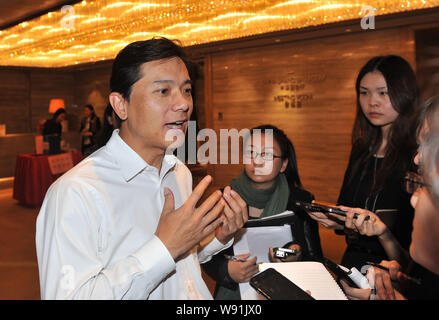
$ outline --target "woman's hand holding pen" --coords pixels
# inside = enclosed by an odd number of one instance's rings
[[[406,276],[400,271],[401,267],[396,260],[388,261],[383,260],[379,265],[371,262],[367,263],[374,266],[367,270],[367,277],[369,281],[375,289],[375,294],[374,299],[379,300],[405,300],[405,298],[399,291],[395,289],[395,284],[400,284],[402,280],[404,280]],[[366,300],[371,299],[371,289],[361,289],[350,287],[342,278],[340,282],[341,282],[343,289],[350,300]]]
[[[401,267],[398,262],[394,260],[388,261],[382,260],[380,265],[388,269],[388,271],[374,266],[376,297],[380,300],[405,300],[404,296],[397,291],[394,287],[395,282],[400,283],[405,280],[404,275],[401,271]]]
[[[257,256],[252,258],[253,259],[247,260],[251,254],[247,253],[249,254],[237,255],[235,257],[245,261],[244,262],[233,260],[228,260],[228,271],[230,276],[234,281],[238,283],[249,282],[250,278],[254,275],[259,271],[258,266],[256,263]]]

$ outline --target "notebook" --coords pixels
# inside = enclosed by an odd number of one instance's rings
[[[250,253],[250,258],[257,256],[257,263],[269,262],[269,247],[281,247],[293,240],[290,225],[285,225],[283,226],[275,226],[251,228],[243,228],[236,233],[235,237],[235,241],[233,246],[234,254],[237,255]],[[245,282],[246,283],[239,283],[239,286],[242,300],[252,300],[259,299],[259,296],[249,283]]]
[[[342,290],[335,280],[323,264],[318,262],[299,261],[301,262],[266,263],[259,264],[259,270],[264,271],[269,268],[273,268],[290,280],[303,290],[308,290],[311,292],[311,296],[317,300],[347,300],[347,298]]]
[[[251,219],[246,222],[243,227],[245,228],[256,227],[273,226],[284,225],[296,215],[293,211],[284,211],[284,212],[274,215],[266,217],[254,219]]]

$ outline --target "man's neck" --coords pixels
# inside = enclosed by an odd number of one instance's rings
[[[157,168],[159,173],[161,169],[163,159],[165,155],[165,151],[159,148],[155,148],[141,143],[136,139],[128,133],[121,130],[119,134],[122,140],[136,152],[147,164]]]

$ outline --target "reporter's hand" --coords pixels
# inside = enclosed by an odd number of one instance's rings
[[[259,271],[258,266],[256,263],[256,257],[253,258],[244,262],[235,261],[231,260],[228,263],[228,271],[230,276],[235,282],[240,283],[249,282],[250,278],[254,275]],[[248,258],[251,254],[245,254],[241,255],[236,255],[236,257],[244,260]]]
[[[356,231],[363,235],[372,236],[379,236],[383,235],[387,231],[388,231],[387,227],[377,215],[370,211],[365,209],[358,208],[354,208],[341,206],[340,209],[348,212],[345,219],[345,227],[352,230]],[[358,217],[354,220],[354,214],[357,213]],[[365,219],[369,216],[368,220]]]
[[[224,200],[225,198],[225,203],[223,215],[223,223],[217,228],[216,232],[216,236],[219,241],[224,244],[230,241],[238,230],[242,228],[244,224],[248,221],[248,214],[247,205],[245,201],[233,190],[228,186],[224,189],[223,196]]]
[[[402,278],[401,267],[398,262],[394,260],[388,261],[384,260],[379,264],[389,269],[389,272],[375,267],[373,269],[374,275],[375,273],[374,279],[376,291],[376,295],[377,299],[382,300],[405,300],[405,298],[399,291],[394,288],[394,281],[401,281]]]
[[[340,220],[338,216],[334,216],[320,212],[315,212],[306,210],[306,211],[310,217],[321,224],[325,227],[329,229],[339,230],[343,230],[344,226],[343,225],[344,221]]]
[[[285,258],[278,258],[274,256],[274,252],[272,247],[269,247],[269,258],[271,262],[292,262],[297,261],[300,259],[302,252],[301,253],[301,248],[299,244],[293,244],[289,246],[288,249],[292,249],[296,250],[297,253],[295,255],[291,255]]]
[[[155,234],[163,243],[166,247],[175,261],[181,256],[190,250],[205,237],[214,232],[217,227],[222,223],[223,219],[221,215],[225,205],[221,192],[218,190],[213,193],[197,208],[195,208],[196,204],[203,195],[212,180],[211,176],[206,176],[195,188],[192,193],[183,205],[178,209],[174,211],[174,198],[171,190],[165,187],[165,201],[163,209]]]
[[[340,278],[340,282],[346,295],[349,300],[369,300],[370,298],[371,293],[371,289],[364,289],[354,288],[349,285],[345,280],[341,279]]]

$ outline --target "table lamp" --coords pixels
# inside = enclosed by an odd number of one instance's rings
[[[51,99],[50,101],[49,108],[49,112],[50,114],[54,114],[59,108],[65,108],[65,104],[63,99]]]

